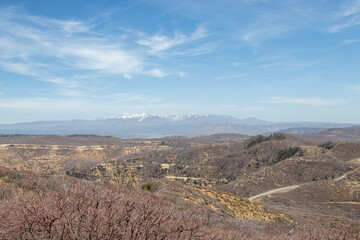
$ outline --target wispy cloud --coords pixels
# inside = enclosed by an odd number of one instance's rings
[[[162,71],[161,69],[156,68],[154,69],[153,69],[147,72],[147,73],[149,76],[158,77],[162,78],[163,77],[167,75],[167,74]]]
[[[39,78],[39,80],[52,83],[57,84],[70,88],[77,88],[81,86],[82,85],[78,82],[74,80],[69,80],[59,77],[49,77],[47,78]]]
[[[360,85],[355,85],[357,86],[352,86],[351,89],[360,91]]]
[[[272,24],[266,23],[264,27],[255,26],[250,30],[249,30],[241,35],[240,38],[243,41],[249,44],[254,46],[258,45],[267,40],[284,37],[292,28],[289,26],[283,25],[280,23],[274,23]]]
[[[36,77],[40,80],[75,88],[79,85],[60,80],[64,72],[83,71],[89,71],[93,74],[108,75],[120,75],[129,79],[136,74],[162,78],[168,74],[159,68],[153,69],[148,63],[148,54],[140,48],[146,46],[151,54],[163,53],[175,47],[188,44],[207,36],[208,32],[204,25],[199,25],[193,33],[186,35],[177,30],[172,37],[158,33],[147,38],[144,33],[134,30],[138,34],[131,35],[129,40],[120,34],[116,34],[96,31],[96,24],[89,22],[77,20],[63,20],[27,15],[15,8],[0,9],[0,68],[5,71],[28,76]],[[202,47],[198,48],[192,44],[190,48],[193,54],[199,54],[209,52],[209,48]],[[183,48],[184,52],[189,49]]]
[[[7,71],[14,72],[20,74],[33,76],[47,74],[53,74],[59,69],[80,70],[92,70],[99,71],[105,74],[116,74],[139,73],[142,71],[142,62],[139,56],[126,50],[119,45],[111,43],[105,38],[99,37],[90,31],[91,27],[79,21],[64,21],[28,16],[21,17],[13,14],[9,14],[0,18],[0,25],[2,30],[0,32],[0,67]],[[47,67],[51,61],[51,68]]]
[[[109,100],[119,103],[139,102],[143,102],[152,103],[164,101],[162,99],[155,97],[143,95],[142,94],[128,93],[120,92],[122,93],[117,93],[104,96],[97,96],[94,98]]]
[[[16,109],[39,110],[63,110],[76,111],[110,109],[130,108],[133,106],[153,106],[153,104],[166,104],[162,99],[138,94],[128,93],[118,93],[103,95],[96,95],[86,99],[81,91],[64,89],[62,93],[58,94],[68,96],[68,98],[39,97],[33,98],[0,98],[0,109]],[[133,103],[130,106],[129,103]]]
[[[195,47],[185,49],[177,50],[172,52],[173,55],[192,56],[195,56],[212,53],[216,47],[217,46],[213,43],[204,43],[200,45]]]
[[[346,20],[341,23],[336,24],[326,29],[330,33],[337,33],[342,31],[348,28],[353,27],[359,25],[360,25],[360,16],[355,16],[348,20]]]
[[[252,17],[252,21],[250,21],[242,28],[238,32],[238,38],[242,41],[249,45],[256,47],[269,40],[286,38],[291,37],[293,33],[306,28],[307,27],[317,21],[316,7],[311,8],[304,5],[302,1],[274,1],[270,3],[272,1],[248,1],[248,4],[256,4],[254,12],[255,13]]]
[[[345,2],[341,8],[342,9],[338,11],[333,18],[333,25],[327,28],[327,32],[332,33],[337,33],[345,30],[346,29],[359,25],[360,25],[360,0],[354,0],[349,2]]]
[[[317,98],[295,98],[277,97],[273,97],[263,101],[266,103],[285,104],[289,104],[306,105],[318,107],[331,106],[340,105],[345,103],[349,101],[348,100],[342,99],[337,99]]]
[[[63,96],[74,97],[79,97],[84,96],[84,94],[81,90],[69,89],[61,89],[61,88],[56,90],[55,94]]]
[[[338,84],[334,84],[335,87],[339,87],[345,90],[358,91],[360,91],[360,85],[355,85],[357,84],[352,85]]]
[[[94,70],[99,71],[106,74],[122,74],[141,73],[142,69],[142,63],[140,59],[136,56],[122,49],[117,46],[106,44],[100,45],[95,43],[90,43],[84,46],[83,44],[69,44],[59,49],[60,53],[64,56],[63,59],[68,65],[76,66],[76,69],[89,70]]]
[[[157,54],[164,51],[180,45],[189,43],[193,41],[201,39],[207,36],[208,34],[207,30],[206,29],[203,25],[201,25],[197,27],[197,28],[192,34],[188,36],[179,32],[175,32],[174,36],[172,37],[160,34],[160,33],[157,34],[152,36],[143,38],[138,40],[137,43],[141,45],[145,46],[149,48],[149,52],[153,54]]]
[[[220,80],[233,79],[237,79],[242,78],[246,76],[248,76],[248,74],[236,74],[238,75],[233,75],[219,76],[212,79],[216,80]]]
[[[85,32],[90,30],[95,26],[93,25],[88,25],[83,23],[83,22],[75,20],[61,20],[36,16],[28,16],[28,19],[40,25],[42,25],[46,27],[51,27],[55,26],[59,28],[68,33],[78,33]]]
[[[338,13],[336,16],[337,18],[341,18],[351,16],[360,13],[360,0],[352,0],[354,1],[350,1],[350,3],[346,3]]]
[[[45,71],[50,75],[49,69],[55,71],[59,69],[80,70],[95,70],[107,74],[116,74],[139,73],[142,69],[142,63],[139,57],[117,45],[108,42],[106,38],[101,38],[88,31],[92,26],[87,27],[84,23],[72,21],[59,21],[50,19],[26,16],[19,20],[19,16],[7,15],[7,17],[0,18],[0,25],[2,29],[0,33],[0,53],[1,51],[0,65],[4,70],[30,76],[43,75]],[[51,67],[46,66],[48,62],[51,62]],[[33,20],[29,26],[29,19]]]
[[[342,45],[346,45],[358,43],[360,42],[360,38],[356,39],[352,39],[344,40],[341,45],[344,46]]]
[[[17,99],[9,98],[1,98],[0,104],[0,108],[5,109],[17,109],[40,110],[72,110],[91,109],[95,105],[91,103],[84,100],[68,99],[44,98],[15,98]]]

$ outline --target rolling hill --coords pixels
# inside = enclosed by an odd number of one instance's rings
[[[0,124],[0,134],[18,134],[41,135],[51,134],[66,135],[71,135],[75,134],[82,135],[90,135],[113,136],[121,138],[152,138],[177,135],[186,136],[195,136],[228,133],[249,135],[253,135],[265,133],[271,133],[281,131],[288,131],[285,129],[292,129],[290,133],[302,133],[304,128],[313,129],[312,131],[337,127],[349,127],[355,125],[349,124],[298,122],[300,123],[274,123],[261,120],[255,118],[239,119],[230,116],[220,115],[153,115],[145,114],[133,114],[135,115],[126,114],[116,117],[91,120],[50,121],[33,122],[12,124]]]
[[[176,136],[153,139],[120,139],[113,137],[103,137],[86,135],[58,136],[51,135],[41,136],[7,135],[0,136],[0,165],[24,173],[32,171],[45,177],[58,176],[65,176],[89,182],[107,183],[132,189],[147,188],[159,196],[179,205],[197,209],[206,214],[226,219],[238,218],[243,219],[256,219],[262,221],[277,221],[281,218],[300,223],[304,227],[307,223],[320,228],[345,229],[347,225],[355,229],[360,229],[357,211],[360,200],[359,195],[360,190],[359,175],[360,143],[315,141],[288,134],[279,133],[266,136],[259,135],[252,137],[230,134],[221,134],[199,137]],[[1,186],[10,181],[6,177],[1,179]],[[260,193],[261,197],[252,198]],[[287,191],[275,191],[283,188]],[[253,205],[254,201],[262,204]],[[254,199],[249,202],[246,198]]]

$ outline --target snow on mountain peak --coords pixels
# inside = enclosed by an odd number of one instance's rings
[[[181,121],[195,116],[196,117],[205,116],[207,115],[191,114],[186,114],[168,115],[151,114],[147,113],[137,113],[133,114],[127,113],[125,113],[121,115],[115,117],[105,118],[105,120],[112,119],[137,119],[139,123],[140,122],[147,118],[152,117],[157,117],[170,120],[173,121]]]

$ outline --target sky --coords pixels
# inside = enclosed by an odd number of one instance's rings
[[[175,0],[91,0],[60,0],[0,0],[0,124],[46,120],[93,119],[117,116],[124,113],[177,114],[212,114],[229,115],[240,118],[254,117],[269,121],[283,122],[298,121],[360,123],[360,0]]]

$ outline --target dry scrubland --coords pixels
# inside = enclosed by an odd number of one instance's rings
[[[20,172],[1,167],[0,176],[6,179],[0,188],[1,192],[0,210],[0,237],[4,239],[356,239],[356,233],[344,230],[340,231],[322,230],[307,226],[296,227],[292,233],[293,225],[244,221],[233,219],[225,219],[209,215],[194,208],[184,207],[175,204],[164,197],[132,189],[124,189],[109,183],[94,183],[67,177],[40,177],[31,172]]]
[[[113,137],[81,136],[62,137],[58,136],[0,136],[0,175],[0,239],[360,239],[360,143],[330,142],[322,138],[308,140],[285,134],[250,137],[228,134],[221,134],[205,137],[168,137],[160,139],[144,139],[122,140]],[[267,191],[294,185],[298,187],[289,190],[262,196],[250,202],[247,198]],[[339,129],[334,132],[344,136]]]

